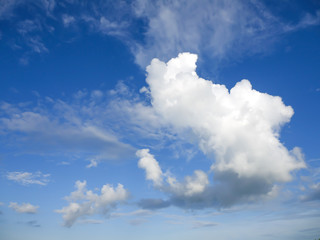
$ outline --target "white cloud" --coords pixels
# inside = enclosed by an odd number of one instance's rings
[[[2,0],[0,6],[0,19],[4,19],[12,17],[13,13],[14,8],[21,4],[22,1],[20,0]]]
[[[91,162],[88,166],[92,167],[105,160],[124,159],[134,155],[135,150],[131,145],[121,142],[118,135],[113,131],[109,123],[113,117],[109,99],[99,89],[89,94],[85,92],[77,93],[70,102],[65,102],[61,100],[51,99],[46,98],[44,99],[39,98],[38,104],[27,104],[29,105],[18,104],[14,105],[6,103],[0,103],[0,106],[3,110],[0,120],[0,131],[9,136],[15,136],[15,140],[23,142],[23,146],[28,146],[29,152],[51,152],[58,155],[70,156],[81,153],[83,158]]]
[[[131,212],[119,212],[111,213],[111,216],[114,217],[132,216],[148,216],[153,214],[153,212],[149,210],[139,209],[140,210],[136,210]]]
[[[62,15],[62,17],[63,25],[66,27],[68,27],[75,22],[75,18],[72,16],[66,14]]]
[[[158,162],[154,157],[154,156],[149,153],[149,149],[142,149],[137,151],[137,156],[140,158],[138,164],[139,167],[144,169],[146,173],[146,179],[152,181],[157,188],[169,193],[176,195],[176,196],[189,197],[202,193],[206,187],[209,183],[207,174],[200,170],[195,170],[193,176],[186,176],[183,182],[176,181],[176,178],[169,173],[163,174]],[[152,206],[162,204],[166,204],[163,202],[153,201]],[[150,205],[150,201],[145,203],[141,205]],[[166,179],[166,183],[162,182],[164,177]]]
[[[65,199],[69,201],[69,205],[59,210],[56,210],[57,213],[63,214],[64,224],[66,227],[70,227],[80,218],[84,218],[91,215],[96,214],[107,214],[111,209],[115,207],[117,203],[127,200],[129,196],[129,192],[119,183],[115,189],[110,184],[103,185],[100,191],[100,195],[86,189],[86,181],[77,181],[75,185],[76,191],[72,192],[69,197],[68,195]]]
[[[141,168],[145,169],[146,173],[146,177],[148,180],[152,180],[156,186],[160,186],[162,183],[162,172],[158,163],[154,158],[154,156],[149,153],[149,149],[143,149],[137,151],[136,154],[140,159],[138,163],[138,166]]]
[[[93,219],[84,219],[78,222],[81,222],[79,223],[88,224],[101,224],[105,221]]]
[[[122,37],[126,35],[127,33],[127,23],[123,21],[113,21],[104,16],[100,17],[90,16],[85,15],[81,17],[89,26],[92,31],[100,33],[107,35],[118,37]]]
[[[217,223],[208,221],[194,221],[193,224],[193,228],[197,228],[210,227],[214,227],[218,225]]]
[[[173,177],[168,177],[167,180],[171,188],[170,191],[179,196],[184,196],[188,197],[203,193],[209,183],[207,174],[204,172],[200,170],[195,170],[193,176],[186,176],[184,182],[182,183],[177,182],[177,180]]]
[[[178,134],[190,129],[197,140],[202,151],[207,154],[214,153],[216,162],[211,167],[216,172],[234,172],[240,177],[256,177],[263,178],[273,181],[290,181],[290,171],[305,167],[299,148],[288,151],[279,140],[279,132],[282,125],[289,122],[294,110],[289,106],[285,106],[280,97],[276,97],[253,90],[249,80],[243,80],[235,85],[230,91],[223,85],[216,84],[198,77],[195,71],[197,56],[189,53],[184,53],[171,60],[166,64],[155,58],[147,69],[148,75],[146,80],[149,85],[154,110],[166,120],[168,124],[173,125]]]
[[[175,204],[187,206],[195,204],[196,196],[206,205],[229,205],[245,199],[249,200],[261,196],[270,196],[275,188],[274,184],[291,181],[291,172],[305,167],[303,156],[300,149],[296,147],[289,151],[279,140],[281,127],[290,120],[293,114],[293,109],[289,106],[285,106],[281,98],[254,90],[248,80],[243,80],[236,84],[230,91],[223,85],[215,84],[210,81],[198,77],[195,71],[197,56],[189,53],[184,53],[175,58],[170,60],[167,64],[155,58],[147,68],[147,80],[151,97],[152,108],[156,113],[170,128],[176,134],[192,143],[197,142],[199,147],[207,156],[213,160],[210,171],[214,173],[214,184],[209,184],[207,173],[199,170],[194,171],[194,176],[189,176],[181,183],[171,176],[166,174],[166,181],[170,186],[161,185],[160,189],[173,195],[172,200]],[[137,155],[143,157],[147,156],[148,161],[144,166],[148,179],[158,184],[163,176],[162,171],[154,157],[146,150],[139,150],[147,153]]]
[[[37,208],[38,210],[39,206],[35,206],[29,203],[23,203],[19,205],[18,203],[14,202],[10,202],[9,207],[15,210],[16,212],[21,213],[26,213],[33,214],[37,213]]]
[[[317,11],[316,11],[315,15],[309,14],[311,13],[306,13],[304,16],[297,25],[294,26],[288,25],[286,29],[289,31],[294,31],[299,29],[304,28],[311,26],[315,26],[320,24],[320,10],[319,10]]]
[[[269,50],[268,46],[274,43],[282,34],[294,31],[320,23],[319,12],[314,15],[307,13],[297,24],[289,24],[287,20],[275,15],[273,11],[260,1],[237,1],[227,0],[223,1],[215,0],[193,1],[171,1],[161,0],[156,3],[144,0],[138,0],[134,3],[136,16],[148,21],[148,25],[145,34],[145,40],[143,44],[137,43],[133,48],[137,63],[144,68],[154,56],[155,57],[166,60],[180,52],[186,51],[195,52],[217,60],[228,58],[234,59],[245,54],[253,54]]]
[[[24,35],[24,40],[13,39],[14,46],[21,45],[30,47],[21,61],[27,62],[27,57],[32,53],[41,53],[50,51],[45,45],[43,35],[47,32],[53,32],[55,28],[62,27],[52,22],[57,21],[65,27],[83,24],[87,25],[91,33],[100,33],[116,37],[129,46],[135,56],[136,62],[144,68],[154,56],[166,60],[182,51],[189,51],[196,52],[206,57],[210,57],[218,62],[222,59],[230,58],[235,59],[245,55],[268,51],[270,46],[285,34],[311,26],[320,25],[319,11],[307,12],[303,9],[297,12],[291,11],[289,15],[303,17],[298,21],[292,24],[292,19],[286,19],[276,15],[273,10],[261,1],[204,0],[199,2],[194,0],[185,1],[181,0],[172,1],[160,0],[155,2],[143,0],[135,0],[128,3],[124,1],[91,1],[84,4],[78,1],[60,1],[58,5],[56,1],[40,0],[33,1],[33,8],[27,8],[28,0],[2,0],[0,8],[0,19],[10,19],[13,23],[19,18],[14,18],[17,13],[16,9],[23,8],[34,18],[30,21],[38,22],[41,28],[32,35]],[[64,14],[59,18],[55,17],[55,12],[68,12],[68,7],[78,10],[71,15]],[[80,28],[75,27],[73,33],[77,33]],[[16,24],[12,24],[10,28],[15,28]]]
[[[8,172],[6,176],[8,180],[11,180],[19,183],[23,185],[37,184],[40,185],[46,185],[49,181],[50,174],[44,174],[40,172],[30,173],[32,172]]]

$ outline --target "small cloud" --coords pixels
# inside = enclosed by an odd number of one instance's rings
[[[58,164],[60,165],[70,165],[72,163],[65,161],[63,161]]]
[[[75,18],[72,16],[65,14],[62,16],[63,25],[66,27],[68,27],[75,22]]]
[[[130,219],[129,223],[134,226],[137,226],[142,224],[146,222],[147,222],[147,220],[142,218],[139,218],[131,220]]]
[[[86,168],[88,168],[97,167],[99,162],[97,159],[91,159],[90,162],[91,163],[87,165]]]
[[[20,213],[24,213],[33,214],[37,213],[37,208],[38,210],[39,206],[35,206],[29,203],[23,203],[19,205],[18,203],[14,202],[10,202],[9,207],[16,211],[16,212]]]
[[[118,213],[120,212],[113,213],[112,212],[111,217],[115,217],[132,216],[146,216],[154,214],[152,213],[154,212],[147,210],[143,209],[139,209],[141,210],[138,210],[130,212],[120,213],[122,212]]]
[[[204,221],[194,221],[193,224],[193,228],[197,228],[210,227],[214,227],[218,225],[218,224],[214,222]]]
[[[105,221],[93,219],[85,219],[80,221],[79,222],[79,223],[88,224],[101,224]]]
[[[161,199],[142,199],[138,202],[138,206],[142,207],[143,209],[147,209],[154,210],[169,207],[171,205],[170,201],[166,201]]]
[[[32,220],[25,223],[28,224],[26,225],[33,227],[41,227],[41,226],[36,220]]]
[[[18,23],[18,27],[17,31],[22,35],[25,35],[32,32],[39,31],[42,29],[40,22],[27,19],[23,21]]]
[[[103,92],[99,90],[95,90],[91,92],[91,97],[94,98],[98,99],[99,98],[103,97]]]
[[[28,185],[32,184],[45,185],[49,182],[48,178],[50,177],[50,174],[44,174],[39,171],[34,173],[28,172],[8,172],[6,176],[8,180],[11,180],[23,185]]]
[[[129,196],[129,192],[119,183],[116,188],[108,184],[102,186],[100,195],[90,190],[87,190],[86,185],[87,185],[86,181],[77,181],[75,185],[76,191],[73,192],[68,196],[64,198],[69,201],[69,205],[58,210],[55,210],[55,212],[63,214],[64,226],[70,227],[80,218],[82,218],[96,214],[101,214],[105,215],[109,213],[118,203],[123,202],[127,200]],[[88,223],[93,223],[90,219]]]
[[[35,52],[41,54],[39,53],[47,52],[49,51],[44,44],[41,39],[37,36],[33,37],[29,37],[31,38],[27,39],[27,42],[26,42],[29,47]]]

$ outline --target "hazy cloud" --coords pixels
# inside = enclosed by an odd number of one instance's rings
[[[26,225],[33,227],[41,227],[41,226],[36,220],[32,220],[25,223],[28,224]]]
[[[214,222],[204,221],[194,221],[193,224],[193,228],[197,228],[210,227],[214,227],[218,225],[218,224]]]
[[[117,217],[130,216],[140,216],[140,217],[152,215],[152,211],[146,210],[142,209],[144,210],[138,209],[140,210],[136,210],[131,212],[115,212],[110,214],[112,218],[113,217]]]
[[[90,33],[98,33],[116,37],[130,48],[135,57],[135,61],[143,68],[155,57],[162,59],[166,61],[180,52],[187,51],[196,52],[201,56],[209,57],[217,62],[223,59],[238,58],[248,55],[268,51],[275,42],[285,34],[320,24],[320,11],[310,12],[299,11],[300,20],[293,23],[276,15],[274,10],[262,1],[235,1],[229,0],[222,1],[216,0],[192,1],[179,0],[175,1],[167,0],[148,1],[144,0],[136,0],[129,3],[125,1],[91,1],[84,3],[77,1],[57,1],[38,0],[34,1],[24,0],[3,0],[0,9],[0,19],[9,19],[13,22],[21,20],[15,17],[16,10],[23,6],[31,19],[21,21],[37,23],[41,27],[27,34],[23,34],[25,42],[14,40],[17,45],[27,46],[29,50],[22,60],[27,61],[27,57],[32,53],[39,53],[48,52],[49,48],[44,43],[44,35],[51,32],[56,28],[62,27],[79,26],[71,30],[75,33],[81,29],[88,27]],[[68,8],[74,10],[67,14],[63,14],[57,17],[58,12],[65,12]],[[15,23],[10,26],[15,29]],[[298,14],[292,11],[292,15]],[[30,8],[25,8],[29,4]]]
[[[63,24],[65,27],[69,27],[71,25],[76,21],[74,17],[66,14],[62,15],[62,18]]]
[[[169,207],[171,203],[169,202],[171,201],[167,201],[160,199],[142,199],[138,202],[138,206],[144,209],[147,209],[154,210]]]
[[[29,145],[29,151],[39,152],[46,150],[47,152],[54,151],[54,154],[72,155],[74,153],[84,153],[86,161],[90,161],[89,167],[93,167],[103,160],[126,159],[130,156],[134,156],[135,149],[128,144],[121,142],[116,134],[111,129],[109,123],[113,115],[108,112],[110,101],[101,91],[96,90],[89,94],[82,93],[83,95],[76,94],[71,102],[66,102],[49,98],[42,99],[38,102],[38,106],[30,104],[26,106],[18,104],[14,105],[7,103],[0,103],[0,106],[3,111],[0,117],[0,132],[11,136],[16,135],[15,140],[22,141],[25,145]]]
[[[303,195],[302,200],[307,201],[311,201],[320,200],[320,184],[319,182],[311,185],[309,190],[307,194],[307,195],[304,196]]]
[[[145,40],[143,44],[139,43],[132,47],[137,63],[144,68],[152,58],[156,57],[164,60],[168,60],[180,52],[186,51],[195,52],[217,60],[228,58],[237,58],[249,54],[254,54],[268,50],[268,46],[272,45],[282,34],[320,24],[319,11],[314,15],[308,13],[298,22],[294,24],[288,22],[275,15],[272,10],[261,1],[235,1],[230,0],[222,1],[217,0],[193,1],[175,1],[161,0],[154,2],[142,0],[138,0],[134,3],[136,15],[139,17],[147,20],[148,24],[145,34]]]
[[[16,211],[16,212],[20,213],[24,213],[33,214],[37,213],[37,208],[38,210],[39,206],[35,206],[29,203],[25,203],[19,204],[15,202],[10,202],[9,207]]]

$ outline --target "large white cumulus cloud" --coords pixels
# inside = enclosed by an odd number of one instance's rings
[[[280,97],[276,97],[253,90],[249,80],[243,80],[235,85],[230,91],[223,85],[216,84],[198,77],[195,71],[197,56],[193,54],[184,53],[171,60],[166,64],[155,58],[147,69],[148,74],[147,81],[151,92],[153,109],[179,132],[190,129],[197,139],[201,150],[206,153],[214,153],[216,162],[211,167],[218,172],[230,171],[234,172],[240,177],[261,177],[275,181],[290,181],[290,171],[304,167],[304,163],[297,147],[292,151],[288,151],[279,140],[279,130],[284,123],[289,122],[294,110],[289,106],[285,106]]]
[[[196,141],[203,152],[209,156],[215,156],[210,170],[214,172],[214,179],[220,182],[220,186],[227,184],[227,188],[235,194],[239,191],[238,196],[260,194],[266,194],[272,191],[275,183],[291,181],[291,171],[306,167],[301,152],[297,147],[289,151],[279,140],[281,126],[290,121],[293,114],[293,109],[283,103],[281,98],[254,90],[248,80],[243,80],[237,83],[230,91],[223,85],[215,84],[210,81],[200,78],[196,73],[196,67],[197,55],[182,52],[177,58],[171,59],[167,64],[155,58],[147,68],[147,82],[149,87],[153,109],[175,132],[182,135],[187,132],[192,135],[192,141]],[[225,198],[235,198],[229,193],[225,193]],[[219,187],[215,184],[215,190],[210,190],[216,193]]]

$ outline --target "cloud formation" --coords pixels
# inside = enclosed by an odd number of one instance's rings
[[[90,216],[94,214],[101,214],[105,215],[120,202],[123,202],[127,200],[129,196],[129,192],[119,183],[116,188],[108,184],[103,185],[100,191],[100,195],[90,190],[87,190],[86,185],[87,185],[86,181],[77,181],[75,185],[76,191],[72,192],[69,197],[68,195],[65,199],[69,201],[69,205],[58,210],[55,212],[63,214],[64,226],[70,227],[79,219],[85,219],[85,217]]]
[[[41,151],[72,156],[75,153],[82,153],[85,159],[90,162],[87,167],[94,167],[101,161],[105,160],[126,159],[130,156],[134,155],[135,150],[131,145],[121,142],[108,124],[111,114],[107,111],[110,98],[108,101],[106,94],[99,90],[95,90],[90,93],[83,91],[77,92],[73,97],[72,101],[68,102],[49,98],[41,99],[35,104],[26,105],[22,104],[11,104],[4,102],[0,103],[1,114],[0,115],[0,132],[7,136],[15,136],[14,139],[19,141],[28,146],[29,151],[33,152],[37,152]]]
[[[145,168],[147,175],[147,179],[153,181],[156,187],[170,194],[173,203],[183,206],[198,206],[199,202],[204,206],[217,205],[229,205],[242,200],[262,196],[274,193],[276,184],[287,182],[292,179],[291,172],[305,167],[302,153],[298,146],[289,151],[279,140],[281,127],[290,121],[294,110],[289,106],[285,106],[280,97],[276,97],[254,90],[248,80],[243,80],[239,82],[229,91],[226,87],[201,78],[196,73],[197,54],[184,53],[166,63],[155,58],[147,68],[147,80],[151,98],[152,108],[175,133],[185,139],[186,135],[191,143],[196,142],[203,153],[213,160],[208,174],[200,170],[195,170],[193,176],[186,176],[183,182],[177,181],[175,177],[163,173],[157,162],[146,149],[138,151],[136,155],[140,156],[139,166]],[[213,184],[209,184],[208,175],[213,172]],[[167,178],[165,185],[160,182],[163,177]]]
[[[154,56],[161,59],[167,60],[181,52],[187,51],[194,52],[219,60],[232,57],[233,59],[248,54],[253,54],[266,51],[270,45],[274,43],[281,35],[287,33],[311,26],[319,25],[320,21],[319,15],[319,11],[315,14],[307,13],[296,23],[290,23],[274,14],[273,10],[261,1],[235,1],[229,0],[221,1],[217,0],[193,1],[175,1],[161,0],[154,2],[143,0],[138,0],[134,3],[136,16],[146,20],[148,24],[147,29],[144,35],[145,39],[143,44],[137,43],[133,49],[137,63],[144,68]]]
[[[37,213],[37,208],[38,210],[39,206],[35,206],[29,203],[25,203],[19,204],[15,202],[10,202],[9,207],[16,211],[16,212],[20,213],[24,213],[33,214]]]
[[[311,185],[309,190],[307,194],[308,195],[303,196],[302,199],[302,200],[307,201],[319,201],[320,199],[320,182],[316,182],[318,183],[315,183]]]
[[[47,184],[49,181],[50,174],[44,174],[40,172],[31,173],[29,172],[8,172],[6,176],[8,180],[11,180],[21,184],[24,185],[36,184],[41,185],[47,185]]]
[[[145,169],[146,173],[146,179],[153,181],[153,182],[155,185],[156,186],[160,186],[162,183],[162,176],[163,174],[160,167],[158,163],[155,159],[154,156],[149,153],[149,149],[143,149],[137,151],[136,154],[140,159],[138,163],[138,166],[141,168]]]
[[[11,49],[24,49],[26,54],[20,59],[22,63],[27,64],[30,57],[33,53],[40,54],[49,52],[51,46],[47,46],[44,39],[52,38],[54,32],[59,43],[67,41],[69,34],[60,37],[57,32],[69,30],[76,38],[80,29],[88,29],[90,34],[95,33],[116,37],[130,48],[135,58],[136,63],[143,68],[155,57],[166,60],[184,51],[196,52],[202,56],[209,57],[217,62],[223,59],[240,58],[247,55],[268,51],[269,47],[285,34],[320,24],[320,11],[310,11],[310,9],[300,9],[297,13],[295,8],[286,8],[290,15],[297,16],[297,21],[293,22],[276,14],[275,10],[262,1],[205,0],[200,2],[193,0],[178,0],[174,1],[166,0],[148,1],[144,0],[124,1],[91,1],[87,2],[63,0],[59,1],[37,0],[31,2],[27,0],[3,0],[0,9],[0,21],[5,20],[9,22],[10,28],[20,34],[21,38],[9,39]],[[22,17],[17,14],[22,7],[27,15]],[[281,3],[273,8],[282,9]]]

